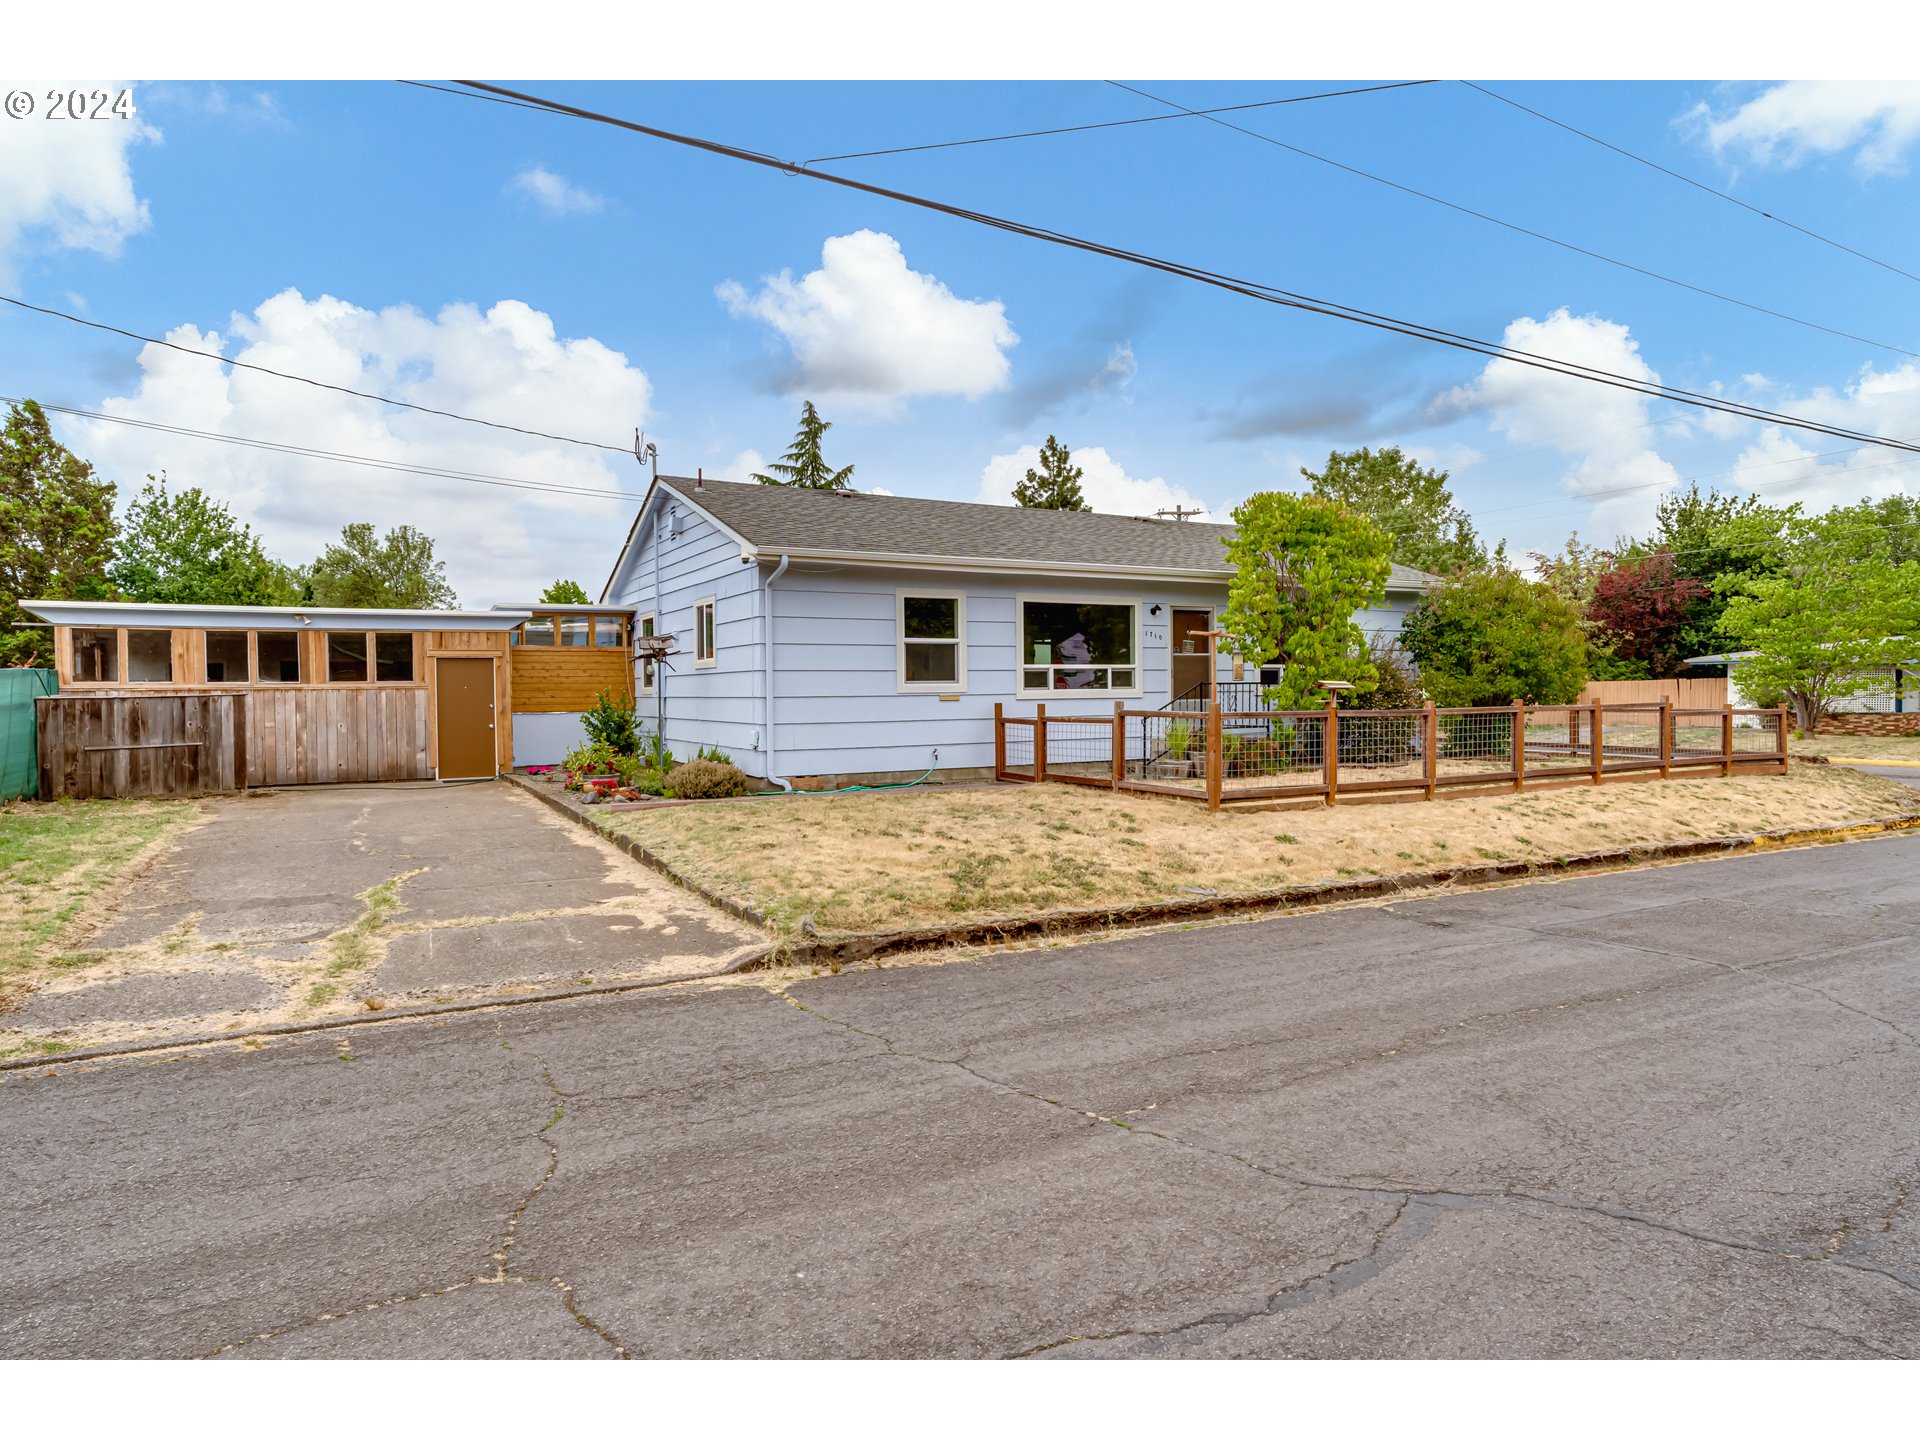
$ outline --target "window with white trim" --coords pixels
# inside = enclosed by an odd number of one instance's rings
[[[714,597],[709,597],[696,603],[694,610],[695,648],[695,668],[711,667],[717,664],[716,627],[715,614],[716,602]]]
[[[896,592],[897,684],[901,691],[958,691],[966,688],[965,595],[959,592],[903,590]]]
[[[1019,600],[1020,692],[1037,698],[1059,692],[1140,694],[1139,602],[1087,599],[1024,597]]]
[[[639,667],[639,689],[642,694],[653,694],[655,687],[655,660],[649,656],[641,659]],[[653,637],[655,633],[655,616],[651,611],[636,617],[636,637],[644,639]]]

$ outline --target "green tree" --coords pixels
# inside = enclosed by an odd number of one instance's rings
[[[1083,499],[1080,484],[1084,471],[1072,464],[1070,451],[1051,434],[1040,449],[1040,470],[1027,469],[1023,479],[1013,489],[1013,497],[1017,505],[1024,508],[1040,508],[1083,512],[1091,509]]]
[[[445,575],[445,564],[434,558],[434,541],[424,533],[408,525],[392,527],[382,539],[372,524],[361,522],[343,526],[340,542],[327,546],[306,573],[306,590],[311,604],[326,607],[424,609],[456,607],[457,598]]]
[[[1540,582],[1574,607],[1587,643],[1587,666],[1591,680],[1651,679],[1651,669],[1645,661],[1628,659],[1620,655],[1616,638],[1593,613],[1592,606],[1600,579],[1617,563],[1613,551],[1581,542],[1575,531],[1562,550],[1551,555],[1529,552]]]
[[[54,439],[46,415],[35,401],[10,405],[0,437],[0,645],[0,664],[11,666],[50,665],[53,633],[21,608],[23,599],[105,599],[112,594],[107,576],[116,530],[113,513],[114,485],[97,477],[93,468]]]
[[[1783,695],[1801,730],[1810,732],[1838,699],[1885,684],[1881,670],[1913,658],[1920,629],[1920,560],[1895,560],[1896,540],[1875,522],[1880,510],[1873,502],[1866,502],[1807,517],[1797,505],[1774,511],[1756,510],[1729,523],[1722,535],[1741,555],[1763,561],[1763,566],[1722,574],[1715,586],[1727,600],[1720,624],[1736,647],[1757,652],[1739,665],[1739,680],[1744,690]]]
[[[1377,452],[1367,448],[1330,454],[1325,469],[1318,473],[1302,468],[1300,474],[1311,483],[1312,493],[1367,516],[1391,537],[1391,559],[1403,565],[1441,576],[1505,565],[1504,540],[1490,553],[1479,538],[1467,513],[1454,504],[1446,471],[1424,467],[1396,447],[1386,447]]]
[[[1767,568],[1766,555],[1736,545],[1731,528],[1740,522],[1768,514],[1767,507],[1755,496],[1734,497],[1710,491],[1703,494],[1695,482],[1687,491],[1670,493],[1659,502],[1652,541],[1642,548],[1653,551],[1665,548],[1673,555],[1675,575],[1699,581],[1709,592],[1690,607],[1678,631],[1679,657],[1724,652],[1733,647],[1720,622],[1726,605],[1726,593],[1714,587],[1721,576],[1738,576]]]
[[[821,441],[832,424],[821,419],[811,401],[805,401],[794,443],[781,461],[770,463],[768,467],[772,474],[755,474],[750,477],[763,484],[831,490],[847,489],[855,466],[849,465],[836,471],[829,467],[822,454]]]
[[[1253,661],[1283,666],[1280,685],[1265,692],[1269,703],[1281,709],[1298,708],[1318,698],[1313,689],[1322,680],[1346,680],[1365,693],[1379,680],[1355,613],[1383,603],[1390,570],[1388,537],[1372,521],[1324,498],[1269,491],[1251,496],[1234,510],[1235,533],[1223,539],[1235,571],[1219,626],[1227,633],[1229,648]]]
[[[585,590],[575,581],[568,579],[560,579],[549,585],[539,598],[541,604],[572,604],[585,605],[593,603]]]
[[[1575,701],[1587,683],[1587,641],[1576,606],[1545,584],[1530,581],[1510,569],[1455,576],[1430,595],[1403,623],[1400,643],[1419,665],[1424,687],[1435,703],[1444,707],[1505,705],[1517,700],[1540,704],[1565,704]]]
[[[127,599],[146,603],[250,605],[274,604],[285,598],[277,568],[250,527],[235,520],[228,508],[195,486],[171,493],[164,475],[151,477],[129,509],[120,534],[119,553],[109,573],[113,582]]]

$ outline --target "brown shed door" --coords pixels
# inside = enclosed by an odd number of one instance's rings
[[[441,780],[492,777],[497,773],[493,659],[435,657],[436,700],[437,774]]]
[[[1211,613],[1206,610],[1175,609],[1172,613],[1172,630],[1171,699],[1178,700],[1208,680],[1206,631],[1211,628]],[[1202,693],[1194,698],[1207,699],[1208,695]]]

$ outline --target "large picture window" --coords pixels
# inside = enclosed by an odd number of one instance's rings
[[[1140,693],[1137,602],[1024,598],[1020,602],[1020,692],[1037,696],[1060,691]]]
[[[900,690],[954,691],[966,688],[965,625],[965,599],[960,593],[901,591],[897,593],[897,679]]]

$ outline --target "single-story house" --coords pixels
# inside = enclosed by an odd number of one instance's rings
[[[1872,685],[1836,700],[1834,713],[1820,720],[1818,728],[1822,733],[1891,734],[1920,734],[1920,659],[1871,671]],[[1690,667],[1723,667],[1728,680],[1730,703],[1737,708],[1755,708],[1755,700],[1742,684],[1742,664],[1758,653],[1750,650],[1690,657],[1684,663]]]
[[[1116,699],[1138,708],[1164,708],[1232,676],[1230,656],[1208,677],[1205,639],[1227,599],[1226,525],[660,476],[652,483],[601,596],[602,602],[632,613],[635,636],[672,636],[670,659],[636,664],[637,707],[680,756],[717,745],[751,776],[804,786],[914,778],[930,770],[952,778],[992,774],[994,705],[1025,715],[1044,703],[1050,715],[1111,716]],[[1384,605],[1357,617],[1374,634],[1392,635],[1435,579],[1395,565]]]

